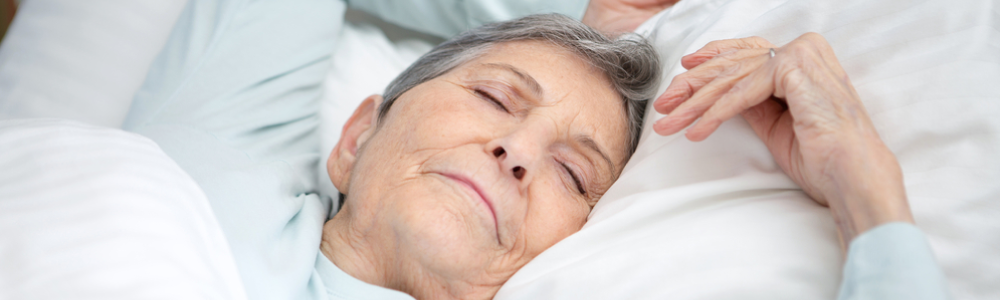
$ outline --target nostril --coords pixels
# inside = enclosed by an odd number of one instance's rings
[[[497,148],[493,150],[493,154],[495,157],[499,157],[505,154],[505,150],[501,147],[497,147]]]
[[[517,166],[513,168],[513,174],[518,180],[522,180],[525,174],[526,170],[523,168],[519,166]]]

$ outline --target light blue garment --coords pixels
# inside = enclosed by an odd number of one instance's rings
[[[350,300],[355,299],[378,300],[413,300],[413,297],[402,292],[389,289],[367,283],[353,277],[343,271],[329,260],[324,254],[320,253],[316,260],[315,269],[316,271],[313,277],[315,281],[310,283],[311,287],[324,294],[331,300]]]
[[[838,299],[843,300],[896,300],[941,300],[950,298],[943,272],[937,264],[924,235],[917,227],[907,223],[890,223],[879,226],[860,235],[851,242],[843,273],[843,279]]]
[[[349,298],[350,293],[326,293],[325,288],[349,289],[352,284],[335,284],[331,280],[348,278],[319,253],[322,228],[330,213],[331,202],[317,195],[316,170],[321,156],[317,133],[319,102],[321,89],[343,21],[346,4],[343,0],[191,0],[182,12],[163,50],[156,58],[126,117],[123,128],[151,138],[199,184],[207,196],[230,245],[249,299],[328,299],[331,294]],[[376,11],[383,19],[397,20],[425,31],[449,35],[487,22],[519,17],[524,12],[564,12],[580,18],[587,1],[543,1],[549,11],[527,9],[533,1],[393,1],[380,4],[408,9]],[[424,16],[414,12],[434,12]],[[451,20],[447,22],[435,22],[440,18]],[[437,10],[442,4],[450,9]],[[363,0],[351,4],[366,5]]]
[[[122,128],[150,137],[195,180],[205,193],[229,243],[249,299],[316,299],[307,289],[321,238],[321,230],[332,204],[316,195],[316,165],[319,161],[317,129],[320,86],[329,65],[329,57],[341,25],[345,5],[342,1],[320,0],[193,0],[188,3],[133,102]]]
[[[444,38],[448,38],[457,34],[487,23],[513,19],[531,14],[546,13],[559,13],[581,20],[589,1],[583,0],[453,0],[423,1],[375,0],[348,0],[352,8],[362,10],[381,17],[386,20],[408,28],[432,34]]]

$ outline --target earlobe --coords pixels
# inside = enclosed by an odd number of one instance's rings
[[[332,182],[341,193],[347,194],[348,184],[350,173],[357,158],[357,152],[359,147],[364,144],[374,131],[378,112],[378,108],[383,99],[380,95],[371,95],[363,101],[356,109],[342,129],[342,133],[338,142],[331,153],[327,165],[327,170],[330,176]]]

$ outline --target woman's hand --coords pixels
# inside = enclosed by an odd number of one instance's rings
[[[856,236],[880,224],[897,221],[912,222],[899,165],[891,151],[882,142],[857,94],[826,40],[818,34],[808,33],[780,48],[759,37],[712,42],[696,52],[682,58],[682,65],[690,71],[675,77],[668,88],[654,103],[656,111],[669,115],[655,122],[654,130],[663,136],[677,133],[700,118],[686,133],[688,140],[697,141],[705,139],[725,121],[740,113],[768,148],[778,164],[803,190],[819,203],[830,207],[844,246]],[[771,47],[775,52],[774,58],[769,55]]]
[[[654,15],[678,2],[680,0],[591,0],[581,22],[603,32],[608,32],[617,33],[634,31],[637,27]]]

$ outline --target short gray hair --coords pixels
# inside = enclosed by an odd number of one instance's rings
[[[652,96],[659,78],[659,60],[654,48],[643,38],[632,33],[611,38],[571,18],[556,14],[530,15],[514,20],[489,24],[473,29],[439,45],[420,58],[389,84],[384,94],[384,101],[379,110],[378,119],[384,119],[393,103],[405,92],[420,84],[438,77],[465,63],[483,55],[490,48],[501,43],[517,41],[545,41],[576,53],[606,75],[621,98],[628,123],[625,156],[626,161],[634,152],[639,140],[646,103]]]

